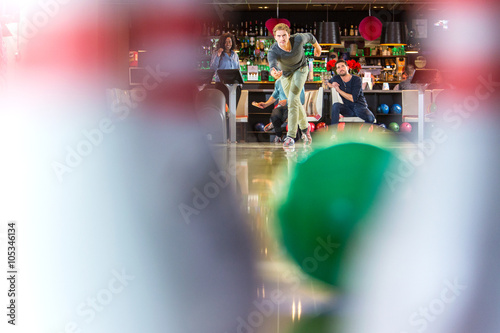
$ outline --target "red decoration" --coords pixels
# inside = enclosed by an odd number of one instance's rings
[[[282,23],[286,24],[289,28],[291,26],[290,22],[286,19],[271,18],[266,21],[265,25],[268,30],[270,35],[273,36],[274,36],[273,31],[274,28],[277,24]]]
[[[349,67],[351,75],[352,74],[358,74],[361,69],[361,65],[356,61],[352,59],[351,60],[347,60],[346,62]]]
[[[367,40],[371,41],[376,39],[380,37],[381,36],[382,28],[382,22],[377,18],[373,16],[368,16],[361,21],[359,25],[359,31],[362,37]]]
[[[335,71],[335,65],[337,60],[335,59],[333,59],[327,62],[327,71]]]

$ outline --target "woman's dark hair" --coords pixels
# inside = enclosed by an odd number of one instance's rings
[[[235,50],[236,48],[236,44],[235,37],[230,33],[225,33],[220,36],[220,37],[217,44],[217,49],[219,49],[221,48],[225,50],[225,42],[228,37],[231,38],[232,43],[231,50]]]

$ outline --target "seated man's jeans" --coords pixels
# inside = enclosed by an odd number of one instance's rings
[[[283,129],[282,126],[286,123],[288,116],[288,110],[287,106],[278,106],[273,110],[271,114],[270,119],[273,124],[276,135],[280,137],[282,136]]]
[[[335,124],[339,123],[339,114],[341,114],[345,117],[351,117],[355,116],[360,118],[364,120],[365,122],[370,123],[374,123],[375,117],[371,111],[367,108],[356,105],[354,106],[354,110],[352,110],[345,105],[341,103],[333,103],[332,108],[331,120],[332,118],[331,124]]]

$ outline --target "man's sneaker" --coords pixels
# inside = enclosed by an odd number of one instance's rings
[[[283,143],[283,147],[293,147],[295,142],[294,143],[294,139],[288,136],[287,136],[284,141]]]
[[[272,122],[268,123],[264,128],[264,131],[267,132],[268,132],[274,129],[274,126]]]
[[[277,144],[281,143],[283,141],[281,137],[277,135],[276,135],[274,139],[274,143]]]
[[[307,130],[302,130],[302,137],[301,137],[305,144],[311,144],[312,142],[312,138],[310,134],[310,129],[308,126]]]

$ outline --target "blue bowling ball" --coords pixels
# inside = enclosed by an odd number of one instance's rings
[[[401,114],[402,110],[402,109],[401,105],[397,104],[393,104],[390,109],[391,113],[397,114]]]
[[[389,106],[386,104],[380,104],[380,108],[382,112],[382,113],[387,114],[389,113]]]
[[[254,126],[255,131],[263,132],[264,130],[265,125],[262,123],[256,123]]]

